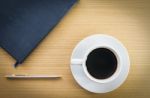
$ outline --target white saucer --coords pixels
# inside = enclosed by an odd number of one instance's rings
[[[122,44],[121,42],[114,38],[110,36],[101,34],[96,35],[90,36],[84,39],[80,42],[77,45],[73,51],[71,58],[71,60],[74,59],[82,59],[84,56],[87,50],[92,47],[96,45],[98,45],[110,47],[114,49],[117,53],[120,58],[120,64],[122,64],[122,68],[120,72],[120,73],[117,78],[116,78],[110,82],[106,83],[98,83],[94,81],[93,81],[87,77],[87,76],[84,72],[83,67],[79,65],[74,65],[70,64],[71,70],[74,78],[79,85],[83,88],[91,92],[96,93],[104,93],[109,92],[119,87],[126,79],[128,75],[130,66],[130,62],[127,50],[126,49]]]

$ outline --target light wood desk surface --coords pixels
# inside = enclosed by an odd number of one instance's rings
[[[150,96],[150,1],[148,0],[80,0],[69,12],[61,21],[56,27],[42,42],[33,52],[26,60],[23,64],[15,69],[12,65],[15,63],[15,60],[11,57],[2,49],[0,49],[0,98],[92,98],[149,98]],[[78,42],[82,39],[93,34],[108,34],[113,36],[120,40],[126,47],[129,52],[131,63],[131,69],[128,78],[122,86],[116,90],[112,92],[104,94],[94,94],[87,91],[81,88],[74,80],[70,70],[70,57],[73,49]],[[57,80],[6,80],[3,76],[7,74],[13,74],[11,73],[22,74],[26,73],[31,74],[45,74],[49,75],[56,74],[61,74],[64,78]]]

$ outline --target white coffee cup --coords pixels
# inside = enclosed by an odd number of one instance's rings
[[[112,48],[105,46],[95,46],[91,48],[85,53],[85,55],[83,59],[73,59],[71,60],[71,64],[76,65],[82,66],[85,73],[87,77],[93,81],[100,83],[105,83],[110,82],[116,78],[119,74],[121,70],[120,62],[120,58],[119,57],[115,51],[115,50],[112,49]],[[117,68],[115,72],[114,71],[113,75],[105,79],[97,79],[90,74],[87,69],[86,62],[88,55],[94,50],[98,48],[105,48],[111,51],[112,52],[113,52],[117,59]]]

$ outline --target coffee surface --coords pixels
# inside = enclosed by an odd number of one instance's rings
[[[117,59],[115,55],[111,50],[104,48],[98,48],[96,49],[91,52],[90,53],[87,58],[86,63],[87,70],[91,76],[92,76],[97,79],[106,79],[113,75],[115,72],[117,68]]]

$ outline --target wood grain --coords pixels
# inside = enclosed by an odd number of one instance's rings
[[[113,98],[146,98],[150,97],[150,34],[150,1],[148,0],[80,0],[69,12],[61,21],[51,33],[47,36],[26,60],[22,65],[15,69],[13,65],[16,61],[11,57],[2,49],[0,49],[0,98],[60,98],[58,97],[65,98]],[[74,80],[70,70],[70,57],[73,49],[78,42],[82,39],[88,36],[95,34],[106,34],[114,36],[118,39],[125,45],[129,52],[131,63],[131,68],[129,76],[123,85],[119,88],[109,93],[103,94],[94,94],[87,91],[81,88]],[[64,78],[57,80],[8,80],[2,76],[9,74],[13,74],[11,73],[20,74],[45,74],[50,75],[57,74],[61,74]]]

